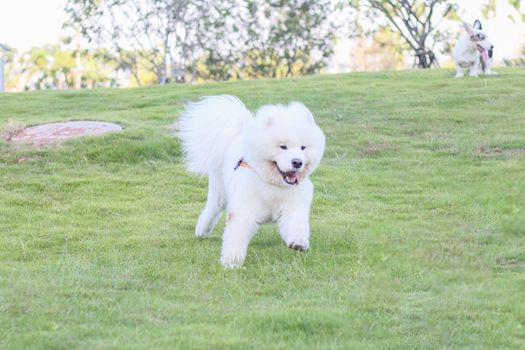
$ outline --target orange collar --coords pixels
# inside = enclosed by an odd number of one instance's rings
[[[238,162],[234,168],[234,171],[238,169],[240,167],[251,168],[249,169],[253,168],[241,158]]]

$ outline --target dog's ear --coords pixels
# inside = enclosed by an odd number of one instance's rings
[[[274,122],[273,117],[276,113],[276,106],[270,105],[266,105],[261,107],[256,111],[255,116],[256,118],[259,122],[260,123],[266,127],[271,127]]]
[[[482,30],[482,25],[480,21],[478,20],[476,20],[473,25],[473,28],[480,30]]]
[[[305,115],[304,115],[307,121],[308,121],[315,124],[315,121],[313,116],[311,112],[307,109]]]
[[[315,123],[313,116],[309,109],[302,103],[298,102],[290,102],[289,107],[295,110],[300,114],[303,115],[306,120],[310,122]]]
[[[473,29],[471,25],[465,22],[463,22],[463,26],[469,36],[473,36],[474,34]]]

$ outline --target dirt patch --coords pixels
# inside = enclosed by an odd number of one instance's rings
[[[25,128],[23,127],[7,127],[3,133],[3,138],[8,141],[15,143],[30,143],[40,145],[52,143],[83,136],[94,136],[103,134],[109,132],[114,132],[121,131],[122,127],[116,124],[112,123],[96,121],[68,121],[66,122],[52,123],[39,125]]]
[[[368,143],[362,148],[361,153],[364,156],[373,156],[383,151],[388,150],[393,150],[394,148],[391,144],[387,143]]]
[[[27,157],[23,156],[19,157],[9,157],[9,156],[5,158],[0,158],[0,164],[5,165],[14,165],[41,160],[41,157]]]
[[[521,259],[517,258],[510,258],[508,259],[499,259],[496,261],[497,265],[497,268],[502,269],[524,269],[525,267],[525,261]]]
[[[6,126],[2,129],[0,131],[0,139],[7,140],[5,141],[10,141],[12,137],[21,132],[25,127],[26,126],[22,123],[9,119],[7,122]]]
[[[18,157],[20,158],[16,158],[16,161],[15,159],[14,163],[18,164],[27,162],[36,161],[40,159],[39,157]]]
[[[477,151],[478,154],[484,157],[506,157],[521,156],[525,156],[525,148],[520,147],[516,148],[503,148],[495,147],[481,146]]]

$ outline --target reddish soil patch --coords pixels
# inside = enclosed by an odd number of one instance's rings
[[[364,156],[372,156],[386,150],[391,150],[395,148],[390,144],[386,143],[380,143],[378,144],[369,142],[362,148],[361,153]]]
[[[507,148],[489,147],[483,146],[485,147],[480,147],[478,150],[478,154],[479,154],[486,157],[503,157],[508,156],[506,157],[519,156],[525,156],[525,148]]]
[[[516,259],[498,259],[497,262],[497,266],[500,268],[505,268],[509,269],[516,268],[525,268],[525,261],[520,261]]]
[[[8,141],[19,143],[25,143],[44,144],[82,136],[91,136],[100,135],[109,132],[121,131],[123,129],[118,125],[113,123],[94,121],[67,121],[69,122],[64,122],[45,124],[24,128],[10,134]]]

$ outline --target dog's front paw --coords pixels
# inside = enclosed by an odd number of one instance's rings
[[[198,223],[195,229],[195,236],[198,238],[202,238],[210,235],[211,231],[211,230],[203,225],[200,225]]]
[[[236,254],[231,254],[227,255],[223,254],[221,257],[220,261],[221,263],[225,268],[232,269],[238,268],[242,266],[244,262],[244,256],[234,255]]]
[[[212,227],[210,227],[210,223],[203,219],[204,218],[199,218],[199,219],[195,228],[195,235],[197,238],[201,238],[206,237],[210,235],[212,231]]]
[[[305,251],[309,248],[309,244],[307,240],[299,239],[293,239],[287,242],[287,246],[291,249],[303,252],[304,251]]]

